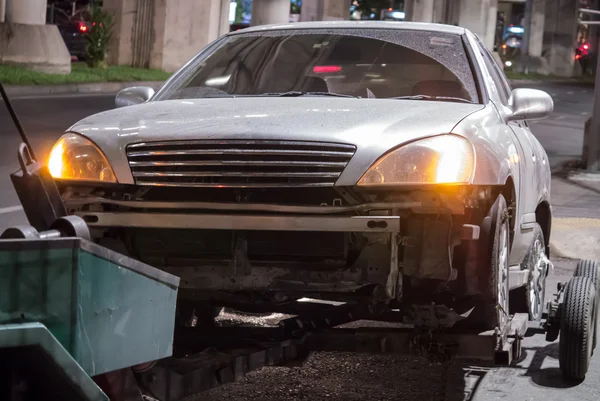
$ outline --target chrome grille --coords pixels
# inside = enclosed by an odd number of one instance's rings
[[[357,148],[352,145],[333,143],[286,141],[261,141],[231,140],[221,141],[205,140],[203,141],[175,141],[132,144],[127,147],[127,156],[136,185],[191,187],[238,187],[242,188],[261,187],[322,187],[333,186]]]

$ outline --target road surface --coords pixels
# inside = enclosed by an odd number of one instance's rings
[[[447,369],[411,358],[390,356],[374,356],[318,353],[312,356],[304,368],[267,368],[252,374],[243,381],[209,391],[196,399],[203,400],[340,400],[396,400],[411,399],[434,400],[536,400],[553,401],[565,400],[590,401],[600,399],[600,355],[593,358],[590,374],[582,384],[564,383],[558,370],[557,344],[546,344],[541,334],[525,339],[526,357],[520,364],[510,368],[492,368],[461,363]],[[580,156],[583,142],[583,123],[591,115],[593,91],[590,87],[574,85],[534,85],[550,93],[555,101],[555,113],[548,119],[531,123],[532,129],[547,151],[553,166]],[[87,115],[112,108],[113,96],[65,96],[48,98],[18,99],[13,102],[38,154],[45,160],[54,141],[71,125]],[[0,232],[9,226],[27,223],[8,177],[9,173],[17,169],[16,150],[20,141],[5,109],[0,103],[0,123],[2,139],[0,150]],[[572,273],[574,262],[567,260],[558,260],[556,273],[550,278],[548,289],[554,289],[558,281],[566,281]]]

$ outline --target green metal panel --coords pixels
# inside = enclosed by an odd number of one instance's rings
[[[102,391],[50,332],[45,326],[39,323],[22,323],[20,324],[10,324],[0,325],[0,347],[5,348],[38,347],[41,354],[45,354],[53,363],[57,367],[61,369],[64,375],[58,374],[55,377],[67,382],[70,387],[74,388],[80,393],[84,400],[95,401],[110,401]],[[45,357],[40,354],[40,358]]]
[[[75,253],[73,248],[41,249],[21,249],[13,251],[0,251],[0,323],[6,323],[28,321],[39,321],[44,323],[64,347],[69,349],[71,342],[71,332],[72,278],[71,269]]]
[[[44,240],[10,240],[0,241],[0,323],[31,322],[42,322],[90,376],[170,356],[172,351],[175,309],[179,279],[171,275],[87,241],[71,238]]]

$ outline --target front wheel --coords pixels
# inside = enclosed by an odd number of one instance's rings
[[[506,201],[503,195],[499,195],[481,223],[481,231],[477,246],[477,264],[479,272],[481,295],[477,301],[470,319],[473,324],[486,330],[492,329],[496,327],[503,329],[509,324],[509,285],[508,281],[509,269],[508,264],[510,249],[510,220]]]
[[[540,226],[537,223],[534,230],[534,238],[524,260],[524,270],[528,271],[528,280],[525,286],[512,290],[510,294],[510,313],[528,313],[530,321],[540,321],[544,312],[546,279],[550,268],[550,262],[545,253],[545,245],[543,233]]]

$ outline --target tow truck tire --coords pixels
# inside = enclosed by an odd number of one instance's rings
[[[576,268],[574,275],[576,277],[587,277],[591,279],[596,289],[596,293],[600,294],[600,268],[599,264],[595,261],[587,260],[580,260]],[[598,328],[598,316],[600,312],[600,296],[597,296],[596,298],[594,322],[594,326],[593,349],[595,349],[597,344]]]
[[[559,363],[563,376],[568,380],[583,380],[587,373],[592,352],[594,319],[596,300],[596,289],[591,279],[586,277],[574,277],[566,284],[564,299],[562,306],[559,346]]]

